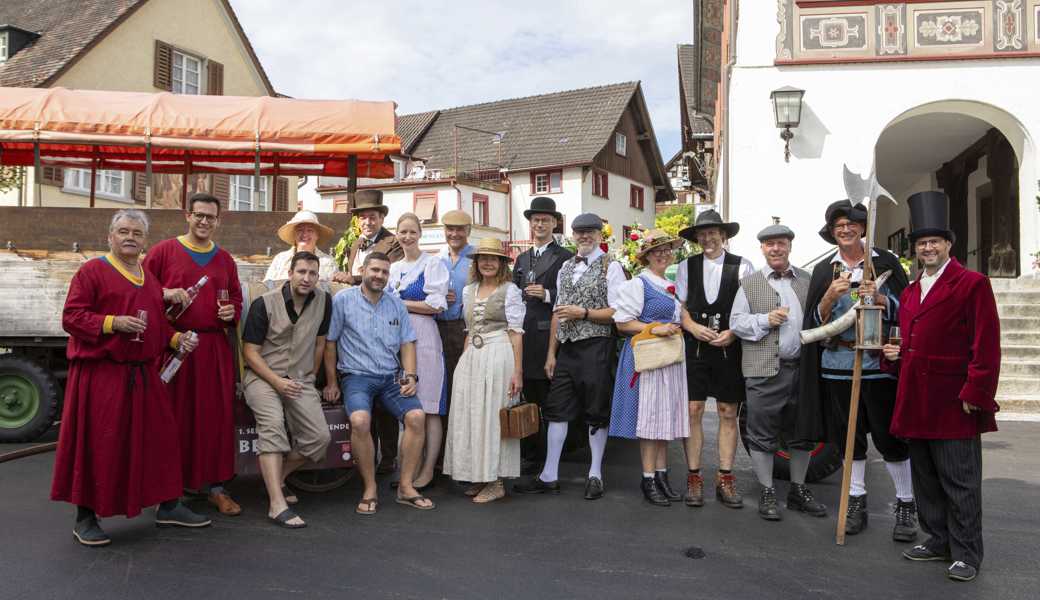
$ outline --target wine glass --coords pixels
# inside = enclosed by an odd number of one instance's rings
[[[136,317],[145,323],[146,328],[147,326],[148,316],[148,312],[142,309],[136,310]],[[138,342],[142,342],[144,341],[140,334],[143,332],[137,332],[131,341]]]
[[[222,307],[230,305],[230,298],[228,290],[223,288],[218,290],[217,295],[217,302],[219,307]]]
[[[527,281],[528,285],[532,285],[536,283],[537,275],[534,271],[533,269],[527,272]]]
[[[899,346],[901,346],[901,333],[899,325],[894,325],[890,327],[889,334],[889,344]]]

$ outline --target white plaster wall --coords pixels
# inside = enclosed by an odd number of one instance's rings
[[[577,167],[562,169],[562,192],[553,194],[534,194],[529,171],[522,171],[510,172],[508,176],[511,184],[513,203],[513,225],[512,238],[518,240],[530,240],[530,231],[527,222],[522,213],[530,207],[531,199],[537,196],[545,196],[554,199],[558,211],[564,215],[564,231],[569,231],[570,224],[574,217],[582,212],[585,183],[582,178],[582,167]]]

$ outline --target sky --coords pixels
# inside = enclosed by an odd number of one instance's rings
[[[667,159],[680,148],[680,122],[676,45],[692,41],[692,1],[686,0],[503,1],[442,0],[387,2],[348,0],[230,0],[276,91],[298,98],[396,100],[399,115],[531,95],[634,80],[640,80],[663,158]]]

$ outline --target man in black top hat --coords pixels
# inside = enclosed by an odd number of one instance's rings
[[[874,295],[876,304],[885,307],[884,320],[886,326],[897,324],[898,297],[909,282],[898,258],[887,250],[870,247],[864,240],[868,214],[865,205],[846,200],[834,201],[825,212],[825,224],[818,234],[827,242],[837,246],[837,250],[816,265],[811,278],[803,328],[810,329],[835,320],[851,309],[855,302],[853,295]],[[867,433],[884,460],[895,487],[896,502],[893,540],[912,541],[917,535],[914,501],[907,444],[889,433],[896,393],[895,377],[880,370],[878,352],[866,352],[863,357],[863,370],[856,430],[849,500],[845,530],[850,536],[859,533],[868,525],[866,478]],[[847,432],[849,408],[851,397],[856,336],[854,327],[823,342],[810,344],[802,349],[800,369],[799,438],[811,440],[823,440],[844,448]],[[873,281],[864,281],[864,263],[869,247],[876,275],[891,270],[891,277],[879,291]]]
[[[523,213],[529,222],[533,247],[517,256],[512,280],[523,292],[526,308],[524,323],[523,352],[524,395],[527,400],[541,406],[548,393],[550,382],[544,370],[548,348],[553,305],[557,294],[556,282],[559,269],[573,254],[558,244],[552,234],[563,219],[553,199],[541,196],[532,199],[530,208]],[[521,445],[525,469],[528,473],[539,467],[545,455],[545,432],[540,432],[538,436],[527,437]]]
[[[740,343],[729,327],[729,316],[741,279],[753,273],[753,265],[745,258],[726,252],[725,245],[739,230],[739,224],[724,222],[718,212],[710,209],[698,215],[694,225],[681,230],[679,235],[697,243],[704,251],[681,261],[676,274],[676,291],[678,299],[683,303],[682,324],[686,338],[686,366],[689,395],[690,434],[685,443],[688,466],[686,505],[696,507],[704,505],[703,481],[700,471],[700,457],[703,444],[703,413],[708,396],[715,398],[719,420],[718,447],[719,460],[718,471],[714,479],[717,500],[725,506],[735,508],[743,507],[743,499],[736,487],[732,467],[738,439],[737,414],[745,395],[741,364]]]

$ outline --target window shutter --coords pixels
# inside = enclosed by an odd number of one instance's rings
[[[230,176],[226,174],[212,174],[212,187],[214,196],[219,200],[221,212],[229,209],[230,187]]]
[[[147,184],[147,177],[145,173],[134,172],[132,175],[132,196],[135,203],[143,205],[146,204]],[[153,184],[153,194],[154,192],[154,182]]]
[[[206,93],[209,95],[223,95],[224,91],[223,84],[223,64],[213,60],[207,60],[207,88]]]
[[[436,222],[437,218],[437,193],[414,193],[414,211],[423,223],[427,223]]]
[[[273,210],[283,212],[288,211],[288,199],[289,195],[288,182],[288,178],[284,177],[277,177],[276,179]]]
[[[153,84],[156,88],[167,91],[172,91],[172,46],[159,40],[155,40],[155,48],[153,78]]]
[[[63,168],[51,166],[41,166],[41,177],[40,184],[47,185],[56,186],[60,187],[64,185],[64,177]]]

